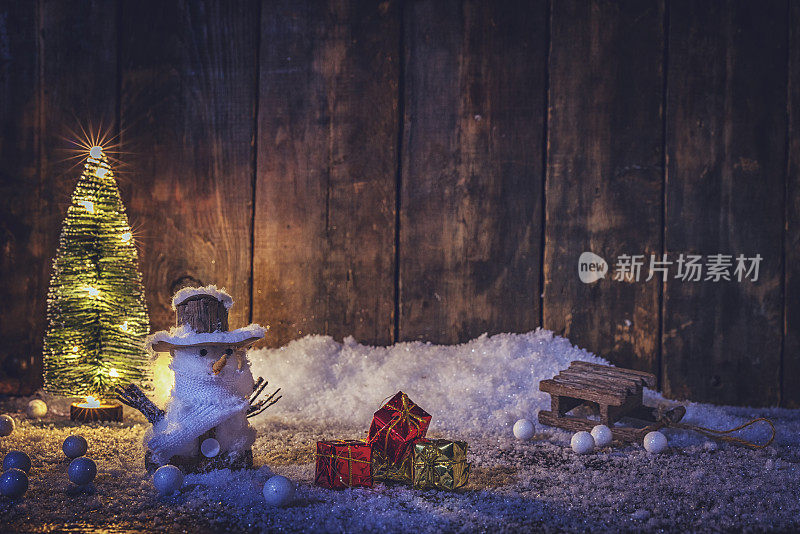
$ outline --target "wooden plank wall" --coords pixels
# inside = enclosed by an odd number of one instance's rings
[[[546,42],[546,5],[542,2],[515,3],[437,0],[408,3],[404,19],[404,121],[399,186],[399,268],[398,319],[399,339],[455,343],[471,339],[483,333],[530,330],[539,324],[540,310],[542,159]]]
[[[599,353],[615,354],[615,364],[649,371],[659,368],[659,284],[654,280],[628,283],[605,280],[591,285],[578,282],[576,259],[585,251],[595,252],[610,262],[621,254],[660,254],[662,246],[662,112],[664,27],[664,3],[633,0],[626,2],[553,2],[552,20],[545,238],[544,324],[581,347],[600,347]]]
[[[721,282],[689,283],[672,279],[665,284],[662,380],[666,391],[675,396],[713,399],[726,404],[778,403],[780,395],[780,378],[783,305],[783,246],[787,111],[787,3],[782,1],[696,2],[690,0],[670,1],[666,144],[667,148],[665,251],[674,254],[684,251],[705,254],[762,255],[758,283]]]
[[[40,385],[44,308],[51,261],[70,194],[78,176],[68,141],[87,128],[112,132],[119,147],[119,181],[138,242],[153,329],[168,327],[174,320],[169,304],[172,291],[191,283],[218,283],[233,292],[232,326],[254,320],[271,325],[268,343],[274,347],[311,332],[382,345],[405,339],[457,344],[485,333],[524,332],[542,325],[615,363],[657,373],[667,396],[722,403],[800,407],[800,33],[798,1],[584,0],[485,2],[478,0],[281,0],[219,1],[10,0],[0,4],[0,299],[5,305],[0,315],[0,393],[28,393]],[[761,254],[759,282],[686,282],[671,277],[629,282],[613,281],[614,262],[622,254],[676,258],[680,254]],[[578,256],[588,250],[605,257],[612,272],[594,284],[582,284],[577,275]]]

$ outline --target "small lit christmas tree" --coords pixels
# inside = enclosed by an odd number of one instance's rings
[[[141,344],[149,329],[149,322],[135,244],[113,172],[101,147],[93,146],[89,153],[80,179],[73,193],[54,262],[47,303],[48,326],[44,337],[44,378],[45,390],[56,395],[110,397],[114,387],[132,382],[148,385],[150,379],[149,366]]]

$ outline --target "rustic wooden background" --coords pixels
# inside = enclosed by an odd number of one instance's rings
[[[0,393],[25,393],[39,385],[45,302],[51,260],[78,170],[68,160],[69,139],[83,126],[119,133],[121,189],[138,239],[152,325],[160,330],[175,320],[168,303],[174,290],[189,283],[218,283],[233,292],[232,326],[253,320],[270,325],[269,344],[278,345],[311,332],[376,344],[415,339],[454,344],[487,333],[528,331],[542,325],[619,364],[656,372],[666,395],[720,403],[799,406],[800,393],[800,2],[789,0],[729,1],[664,0],[392,1],[107,1],[1,0],[0,5],[0,341]],[[582,282],[577,277],[577,257],[590,249],[612,262],[618,254],[738,253],[763,255],[759,282]]]

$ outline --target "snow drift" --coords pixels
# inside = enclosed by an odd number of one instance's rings
[[[267,377],[271,387],[282,388],[283,399],[254,421],[278,418],[367,429],[374,411],[389,397],[401,390],[432,415],[431,433],[472,434],[507,434],[516,419],[527,418],[537,423],[538,410],[549,408],[550,396],[539,391],[538,381],[552,377],[574,360],[609,363],[603,359],[544,329],[521,334],[483,335],[467,343],[449,346],[418,342],[406,342],[387,347],[373,347],[360,344],[350,337],[339,343],[328,336],[312,335],[296,340],[280,348],[254,350],[249,353],[254,375]],[[754,417],[765,416],[773,418],[778,429],[777,443],[800,442],[792,410],[738,408],[683,402],[687,407],[686,423],[721,429],[732,428]],[[671,432],[670,443],[676,445],[704,440],[696,433]],[[768,434],[768,428],[760,426],[747,430],[742,437],[762,441]],[[644,390],[649,404],[671,403],[655,392]],[[784,421],[792,428],[781,427]]]
[[[348,336],[341,344],[326,336],[312,335],[296,340],[281,348],[256,350],[249,353],[254,375],[267,377],[271,386],[282,387],[283,399],[267,412],[269,416],[342,424],[368,428],[373,413],[386,398],[401,390],[432,415],[431,430],[485,431],[495,428],[503,428],[524,417],[535,421],[539,410],[549,404],[549,395],[538,391],[538,381],[551,377],[575,360],[606,362],[549,331],[540,329],[526,334],[501,334],[489,337],[485,335],[461,345],[448,346],[417,342],[399,343],[389,347],[363,346]]]

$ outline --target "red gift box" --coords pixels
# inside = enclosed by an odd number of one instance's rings
[[[393,398],[374,414],[373,420],[368,435],[367,443],[381,452],[389,460],[393,463],[399,462],[408,448],[415,439],[424,437],[431,420],[431,416],[413,402],[401,390]]]
[[[371,448],[364,441],[354,440],[332,440],[317,442],[317,456],[315,484],[330,489],[339,489],[358,486],[367,487],[372,487],[373,483],[371,463]]]

